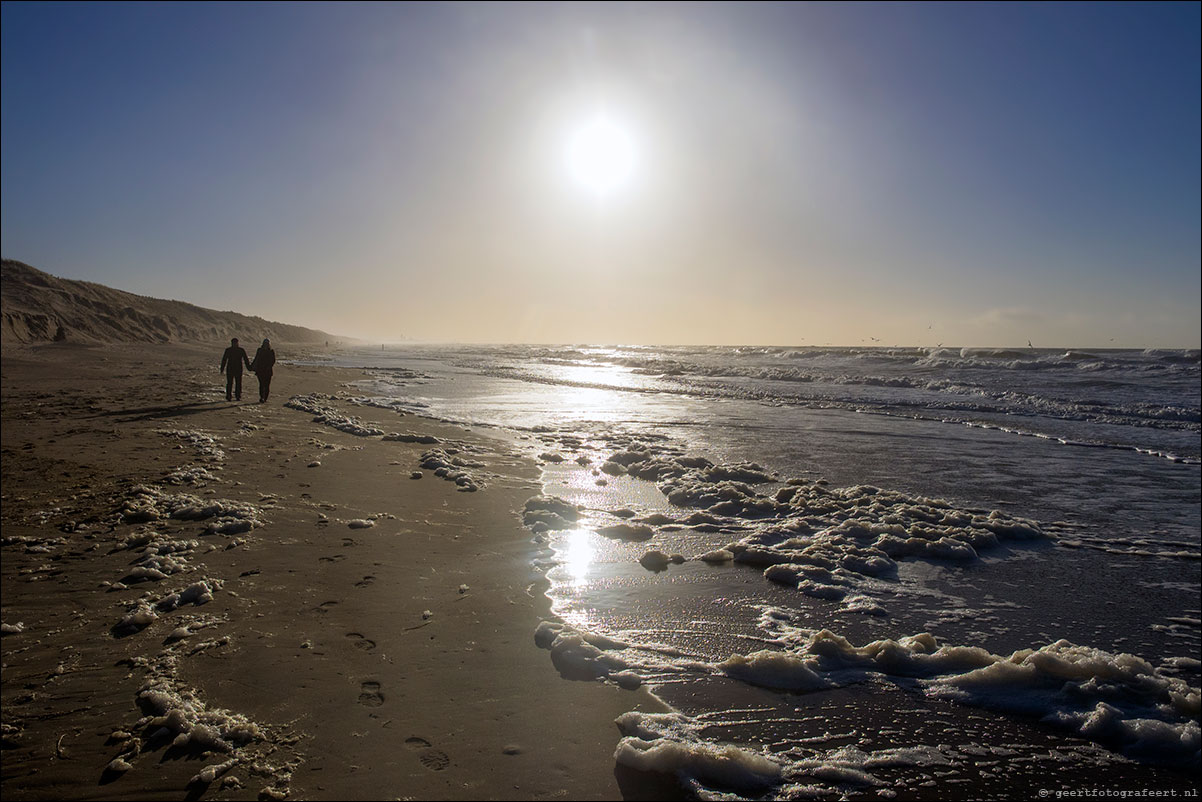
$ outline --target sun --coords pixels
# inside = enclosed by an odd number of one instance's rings
[[[569,172],[574,182],[593,195],[600,197],[609,197],[629,184],[633,176],[636,158],[633,140],[628,131],[610,118],[598,116],[580,126],[569,139],[566,155]]]

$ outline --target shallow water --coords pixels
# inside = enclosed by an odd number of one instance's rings
[[[566,675],[648,684],[684,717],[672,723],[628,721],[619,760],[689,777],[699,795],[888,797],[1003,796],[1017,787],[1179,787],[1197,778],[1200,506],[1199,352],[831,349],[412,347],[339,353],[337,363],[369,368],[362,395],[445,420],[501,428],[544,463],[544,491],[581,507],[578,521],[537,533],[554,611],[568,626],[553,657]],[[722,467],[755,462],[770,481],[752,482],[736,504],[672,506],[661,491],[679,480],[695,495],[719,486],[696,477],[650,481],[597,470],[609,456],[633,450],[678,472],[696,456]],[[1066,640],[1072,658],[1042,650],[1026,661],[1048,669],[978,685],[952,657],[917,645],[899,664],[866,661],[852,647],[924,633],[945,645],[1003,657]],[[791,525],[808,545],[851,515],[875,532],[823,540],[823,554],[798,575],[796,560],[808,561],[779,531]],[[866,569],[862,546],[889,528],[929,534]],[[692,558],[733,543],[772,552],[766,562],[705,563]],[[628,519],[660,513],[647,541],[616,540],[597,531]],[[782,680],[764,661],[736,672],[723,661],[764,650],[788,655],[792,680]],[[867,485],[874,504],[849,513],[814,512],[829,499],[857,495]],[[638,562],[651,549],[689,559],[652,572]],[[782,774],[766,781],[740,755],[769,755]],[[823,629],[848,640],[822,655],[812,638]],[[769,500],[792,486],[811,499],[788,508]],[[993,536],[991,519],[1029,530],[1039,536]],[[570,649],[571,631],[610,638]],[[1169,686],[1193,690],[1192,701],[1168,704]],[[729,744],[744,750],[731,765],[717,752]],[[713,524],[683,524],[696,511],[712,516]],[[1148,667],[1129,669],[1122,653],[1142,657]]]

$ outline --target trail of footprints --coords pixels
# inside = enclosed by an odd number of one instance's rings
[[[450,766],[450,758],[446,753],[433,747],[431,743],[423,738],[415,736],[406,739],[405,744],[409,749],[417,752],[419,762],[430,771],[442,771]]]
[[[449,768],[451,761],[449,756],[441,750],[436,748],[425,738],[415,736],[405,739],[405,747],[416,753],[419,763],[428,770],[438,772]],[[385,696],[380,682],[373,680],[361,682],[358,703],[367,707],[379,707],[385,704]],[[350,640],[355,648],[365,651],[373,651],[376,647],[376,642],[357,632],[349,632],[344,635]],[[358,588],[369,587],[375,580],[376,576],[368,575],[353,584]],[[339,562],[346,559],[345,555],[337,554],[319,558],[323,562]],[[327,601],[315,608],[319,612],[323,613],[336,604],[336,601]],[[344,539],[343,546],[358,545],[354,541],[348,542]]]
[[[451,761],[449,755],[441,750],[434,747],[432,743],[426,739],[418,736],[413,736],[406,739],[404,743],[407,748],[415,753],[420,764],[425,768],[431,771],[442,771],[450,767]],[[359,703],[368,707],[378,707],[383,705],[385,701],[381,683],[374,680],[361,682],[359,699]],[[350,633],[348,637],[354,634]]]

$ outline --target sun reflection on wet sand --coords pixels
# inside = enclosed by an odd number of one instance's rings
[[[589,572],[593,563],[595,552],[591,542],[594,533],[587,529],[578,529],[568,532],[563,541],[562,556],[563,566],[571,578],[572,587],[580,587],[586,584]]]

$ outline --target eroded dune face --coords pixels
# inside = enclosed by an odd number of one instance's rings
[[[214,311],[183,302],[145,297],[89,282],[61,279],[14,260],[4,260],[2,267],[2,332],[4,345],[49,342],[66,342],[92,344],[134,342],[156,343],[175,342],[220,342],[233,337],[265,337],[283,342],[316,343],[332,339],[330,335],[319,331],[265,320],[232,312]]]

